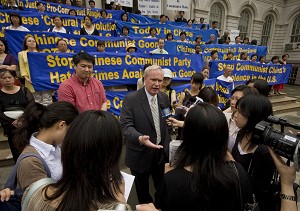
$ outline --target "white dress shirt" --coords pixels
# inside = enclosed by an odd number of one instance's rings
[[[155,98],[156,100],[156,102],[158,102],[157,99],[157,94],[153,96],[149,94],[147,90],[146,91],[146,87],[145,90],[147,97],[150,108],[151,108],[151,102],[152,98]]]
[[[67,33],[67,31],[63,26],[61,29],[57,29],[55,26],[52,30],[52,32],[66,33]],[[50,28],[46,31],[50,32],[50,29],[52,28]]]
[[[167,51],[163,49],[158,48],[150,52],[153,54],[168,54],[168,52]]]
[[[30,141],[30,145],[34,147],[38,152],[48,166],[51,173],[51,178],[55,179],[53,180],[58,180],[61,178],[62,174],[61,152],[61,151],[60,147],[51,145],[52,144],[48,144],[36,138],[36,137],[38,133],[35,133],[31,136]]]

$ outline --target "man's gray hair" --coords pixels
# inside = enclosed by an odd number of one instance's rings
[[[157,65],[152,65],[148,67],[147,67],[144,72],[144,77],[148,77],[146,76],[153,70],[157,70],[157,69],[161,71],[162,72],[163,72],[161,67]]]

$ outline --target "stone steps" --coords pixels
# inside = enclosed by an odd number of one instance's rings
[[[286,96],[284,96],[280,98],[271,98],[270,100],[271,102],[273,107],[276,106],[281,106],[285,105],[292,104],[296,103],[297,99],[297,98],[290,97]]]
[[[0,127],[0,167],[2,167],[12,165],[14,164],[13,158],[8,158],[11,154],[10,148],[7,139],[7,137],[3,135],[3,129],[4,128]]]
[[[279,114],[290,112],[296,111],[300,111],[300,103],[298,102],[294,102],[296,103],[292,103],[283,105],[278,105],[273,107],[273,109],[274,115]]]
[[[298,101],[297,103],[297,98],[287,96],[287,94],[285,93],[280,93],[282,94],[278,95],[271,94],[271,96],[269,96],[269,98],[272,104],[273,108],[274,115],[282,114],[290,112],[293,112],[300,111],[300,104]]]

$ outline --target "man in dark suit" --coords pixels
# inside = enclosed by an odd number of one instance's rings
[[[186,12],[182,11],[179,11],[179,18],[178,16],[175,20],[175,22],[183,22],[187,23],[187,19],[184,18],[184,13]]]
[[[157,188],[164,172],[164,164],[168,158],[170,137],[165,119],[162,115],[161,109],[170,107],[167,95],[161,92],[160,91],[164,76],[161,67],[156,65],[154,65],[147,68],[144,73],[144,88],[138,90],[127,95],[124,100],[121,112],[120,121],[127,144],[125,159],[125,164],[130,168],[131,172],[135,177],[135,184],[139,203],[149,203],[153,201],[149,191],[149,177],[152,176],[155,188]]]

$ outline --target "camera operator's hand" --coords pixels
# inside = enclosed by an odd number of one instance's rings
[[[274,151],[269,147],[270,154],[273,160],[277,170],[280,175],[281,184],[288,185],[286,186],[293,185],[294,182],[296,177],[296,171],[294,167],[295,166],[287,166],[283,159],[280,156],[276,155]]]
[[[1,202],[8,201],[13,194],[14,196],[14,191],[9,189],[10,188],[6,188],[0,191],[0,200]]]
[[[140,144],[145,145],[146,147],[155,149],[159,149],[163,148],[163,146],[155,144],[150,141],[150,137],[146,135],[141,135],[143,136],[139,136],[138,140],[139,139]]]
[[[281,194],[290,198],[295,196],[293,185],[294,182],[296,177],[296,171],[294,167],[295,166],[287,166],[284,161],[280,156],[276,155],[274,151],[269,147],[270,154],[272,158],[280,176],[281,190]],[[290,199],[285,199],[281,197],[281,211],[297,211],[297,202]]]

